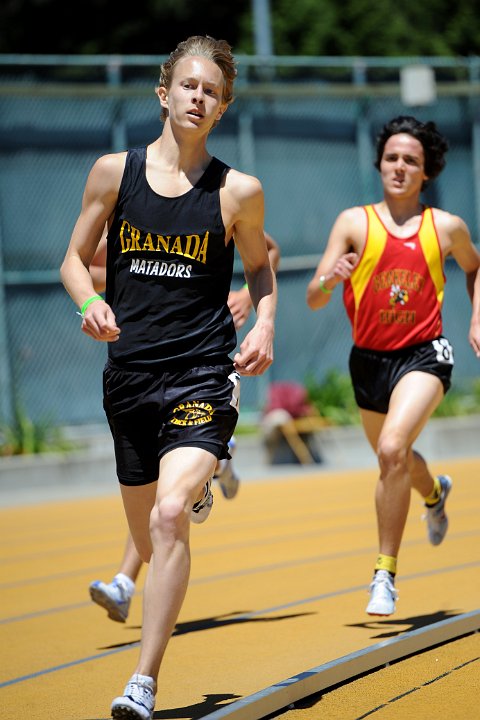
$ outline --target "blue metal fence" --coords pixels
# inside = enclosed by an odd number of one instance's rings
[[[312,313],[305,304],[305,289],[321,254],[335,217],[343,208],[376,199],[381,191],[373,160],[374,137],[384,122],[401,112],[435,120],[450,142],[446,169],[427,194],[426,201],[461,215],[468,223],[475,241],[479,238],[480,158],[478,60],[424,59],[437,73],[437,101],[426,107],[406,108],[401,99],[399,79],[400,67],[420,59],[336,58],[262,58],[262,68],[270,67],[269,82],[265,82],[256,58],[240,58],[236,100],[209,139],[209,151],[232,165],[261,178],[266,195],[266,229],[276,238],[282,249],[275,362],[267,377],[243,380],[242,405],[245,411],[261,412],[268,382],[274,379],[304,380],[309,373],[320,380],[332,366],[346,373],[351,333],[338,295],[324,312]],[[73,304],[60,283],[59,270],[80,206],[86,176],[98,155],[153,141],[161,131],[159,104],[154,94],[161,57],[67,57],[0,56],[0,418],[8,420],[16,403],[34,420],[45,418],[54,423],[77,424],[103,421],[101,375],[106,349],[82,335]],[[462,274],[453,263],[447,263],[445,329],[456,349],[456,382],[461,383],[479,374],[477,362],[467,343],[470,309]],[[235,284],[242,283],[241,268],[237,264]]]

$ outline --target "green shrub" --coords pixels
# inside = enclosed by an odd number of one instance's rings
[[[64,437],[61,428],[55,426],[48,420],[33,422],[21,408],[17,406],[14,410],[13,422],[0,424],[0,456],[36,454],[51,452],[67,451],[73,449],[73,444]]]
[[[480,385],[476,379],[466,388],[451,387],[434,413],[432,417],[451,417],[475,414],[480,412]]]
[[[305,385],[310,401],[314,404],[320,414],[336,425],[352,425],[360,423],[360,416],[354,397],[350,376],[342,373],[335,369],[331,369],[326,374],[321,382],[310,376],[306,378]],[[434,413],[433,417],[449,417],[462,416],[480,413],[480,379],[475,379],[461,385],[451,387]]]
[[[311,376],[307,377],[305,383],[309,399],[321,415],[336,425],[348,425],[359,424],[360,418],[354,395],[350,377],[332,368],[326,374],[323,380],[319,382]]]

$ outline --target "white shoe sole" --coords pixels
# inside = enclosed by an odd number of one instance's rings
[[[239,478],[232,474],[225,483],[220,477],[216,478],[220,487],[222,493],[225,499],[233,499],[237,494],[239,489],[240,483]]]
[[[371,616],[387,617],[391,615],[395,612],[395,604],[391,607],[383,606],[370,602],[366,609],[367,614]]]
[[[121,698],[117,698],[113,701],[111,709],[111,715],[114,720],[150,720],[154,715],[143,709],[137,704],[131,701],[127,698]]]
[[[202,503],[201,504],[200,508],[197,510],[192,509],[190,517],[191,521],[195,524],[200,524],[206,521],[211,511],[213,504],[213,495],[211,491],[211,480],[210,482],[207,495],[203,500],[198,502]],[[193,506],[197,505],[197,503]]]
[[[118,604],[107,595],[102,589],[92,585],[89,589],[91,599],[97,604],[107,610],[109,618],[114,621],[124,623],[128,616],[128,609],[126,613],[119,608]]]
[[[433,512],[435,505],[430,508],[427,508],[426,516],[428,533],[428,537],[430,544],[436,547],[442,543],[447,533],[449,524],[448,517],[445,512],[445,505],[453,484],[449,476],[444,476],[447,480],[446,484],[442,485],[443,497],[443,512],[445,516],[444,522],[444,526],[441,532],[431,531],[429,520],[429,510]]]

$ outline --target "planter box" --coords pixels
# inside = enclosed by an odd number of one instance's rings
[[[449,458],[478,456],[480,452],[480,415],[430,419],[413,446],[424,456],[427,461],[435,461]],[[326,465],[344,467],[362,467],[377,466],[376,457],[367,440],[361,426],[350,426],[346,427],[328,427],[318,434],[316,439],[323,459]]]
[[[0,506],[47,501],[64,498],[119,494],[111,436],[98,433],[87,450],[66,453],[0,458]],[[322,463],[302,466],[296,464],[270,465],[261,434],[237,437],[237,446],[234,462],[241,480],[278,477],[283,474],[305,470],[311,472],[350,468],[376,467],[376,457],[365,438],[362,428],[358,426],[327,427],[312,437]],[[479,455],[480,425],[480,415],[430,420],[415,446],[429,461],[460,457],[474,457]]]
[[[52,499],[118,493],[118,488],[113,451],[106,453],[91,452],[87,450],[65,453],[57,453],[0,458],[0,506],[33,502],[48,501]]]

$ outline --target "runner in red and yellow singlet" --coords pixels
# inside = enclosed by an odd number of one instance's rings
[[[375,496],[379,544],[367,611],[371,615],[391,615],[395,610],[397,560],[409,508],[411,488],[415,488],[425,501],[429,541],[434,545],[440,545],[449,527],[444,505],[453,483],[447,475],[432,476],[424,459],[412,446],[449,387],[454,361],[452,346],[442,332],[442,309],[445,282],[444,261],[450,254],[465,273],[468,293],[472,300],[475,277],[480,264],[480,254],[472,242],[467,225],[461,218],[441,209],[426,207],[421,200],[422,189],[443,171],[448,144],[433,122],[421,122],[410,116],[399,116],[385,125],[377,138],[375,167],[379,170],[383,187],[383,199],[371,205],[352,207],[340,213],[333,226],[325,252],[307,289],[307,303],[312,310],[325,308],[336,285],[343,284],[345,309],[352,325],[353,345],[349,361],[350,373],[365,433],[378,458],[380,473]]]

